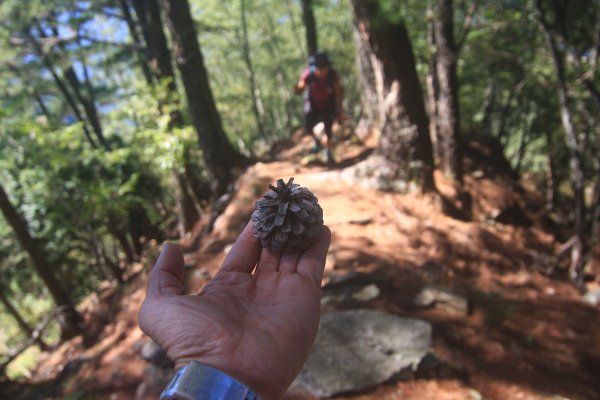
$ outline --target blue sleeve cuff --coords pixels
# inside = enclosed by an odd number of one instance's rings
[[[193,360],[190,364],[178,370],[169,384],[164,390],[160,396],[160,400],[171,400],[175,399],[194,400],[259,400],[258,396],[251,391],[244,385],[231,377],[214,368],[202,364]]]

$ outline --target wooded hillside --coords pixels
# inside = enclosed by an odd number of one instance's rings
[[[364,307],[426,319],[434,325],[434,353],[442,366],[415,388],[392,379],[387,386],[358,391],[369,399],[415,390],[414,399],[429,391],[464,396],[473,387],[487,398],[513,398],[521,390],[531,396],[559,395],[574,399],[600,396],[594,379],[600,369],[599,337],[585,326],[598,317],[600,297],[600,65],[600,6],[596,1],[530,0],[401,0],[176,0],[26,1],[0,1],[0,380],[0,392],[15,393],[27,387],[41,396],[78,396],[73,387],[56,384],[68,376],[76,386],[90,376],[59,371],[57,359],[102,359],[93,346],[118,345],[124,359],[133,363],[135,370],[122,386],[84,385],[83,394],[133,396],[143,379],[145,361],[130,348],[143,337],[134,320],[146,275],[163,240],[175,241],[185,249],[190,292],[199,290],[215,271],[225,252],[251,214],[254,202],[277,178],[304,177],[324,206],[324,218],[334,234],[322,298],[347,278],[378,286],[380,296],[363,303],[341,301],[330,309]],[[344,101],[333,131],[333,163],[311,151],[309,135],[303,135],[303,98],[293,90],[312,53],[326,50],[341,80]],[[415,311],[407,293],[415,295],[429,284],[441,285],[463,297],[469,306],[454,320],[436,308]],[[493,372],[494,357],[507,369],[512,360],[531,376]],[[481,361],[469,358],[469,346],[486,354]],[[528,322],[524,315],[538,313],[540,318]],[[502,382],[510,382],[511,391],[501,392]],[[370,203],[382,213],[367,212]],[[553,380],[545,394],[540,386]]]

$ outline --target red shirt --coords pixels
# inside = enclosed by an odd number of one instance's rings
[[[335,98],[335,86],[339,81],[339,76],[333,69],[329,69],[326,76],[322,77],[318,77],[313,71],[311,74],[311,68],[307,67],[303,72],[300,79],[305,80],[309,95],[308,98],[313,108],[324,110],[327,109],[332,109],[336,107]]]

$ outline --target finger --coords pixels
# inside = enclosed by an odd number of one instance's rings
[[[281,257],[279,264],[279,272],[285,272],[294,273],[297,271],[298,261],[302,252],[293,252],[291,253],[284,253]]]
[[[253,228],[254,224],[251,220],[246,226],[227,255],[219,271],[227,271],[251,273],[256,265],[257,259],[259,258],[261,247],[260,242],[253,236]]]
[[[299,260],[297,269],[298,273],[310,276],[319,287],[320,286],[327,254],[331,240],[331,230],[326,226],[324,226],[318,240],[301,255]]]
[[[263,248],[261,252],[259,261],[256,269],[256,273],[277,272],[279,268],[280,261],[282,256],[282,252],[275,252],[268,248]]]
[[[167,242],[163,244],[162,251],[153,268],[149,276],[149,281],[147,293],[148,297],[169,295],[180,295],[182,291],[184,272],[184,261],[183,256],[180,250],[176,245]]]

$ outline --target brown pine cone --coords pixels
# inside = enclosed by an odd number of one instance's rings
[[[318,199],[306,188],[293,183],[293,177],[286,183],[281,179],[277,179],[277,187],[269,185],[270,190],[261,199],[256,202],[256,207],[251,219],[255,222],[253,232],[255,237],[260,240],[263,247],[268,247],[275,251],[289,252],[307,249],[319,237],[323,224],[323,211],[318,203]]]

